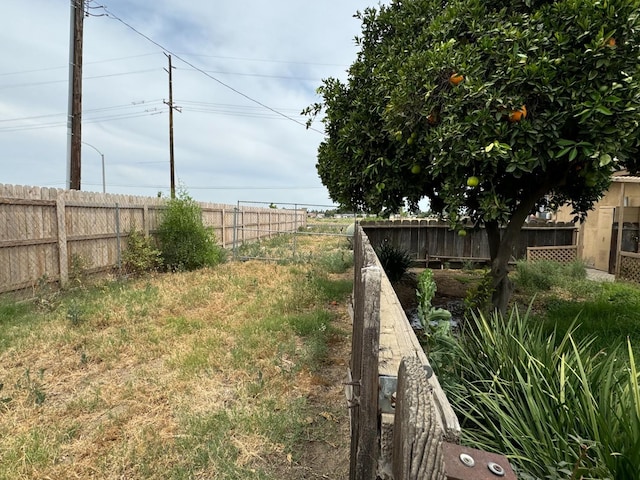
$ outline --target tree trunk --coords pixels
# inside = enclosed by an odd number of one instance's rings
[[[485,226],[487,232],[491,261],[492,296],[491,301],[493,309],[502,314],[506,313],[508,304],[514,289],[513,285],[508,276],[509,270],[509,261],[512,254],[513,248],[519,238],[522,226],[530,211],[531,207],[534,202],[530,201],[520,205],[520,207],[515,211],[502,234],[498,222],[488,222]]]
[[[513,290],[513,286],[511,281],[508,276],[508,263],[514,243],[517,239],[517,235],[514,239],[513,235],[507,236],[506,230],[504,236],[500,234],[500,227],[497,222],[490,222],[485,225],[488,238],[491,261],[491,269],[490,274],[492,281],[492,293],[491,302],[493,309],[503,314],[505,313]]]

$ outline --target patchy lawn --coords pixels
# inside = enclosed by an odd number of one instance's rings
[[[70,478],[131,479],[316,479],[343,479],[348,477],[349,428],[342,384],[350,353],[350,325],[345,302],[351,290],[351,272],[328,274],[321,266],[326,255],[320,253],[302,263],[282,264],[252,262],[223,264],[213,269],[187,273],[161,274],[125,283],[113,282],[61,295],[42,291],[36,305],[0,303],[0,479]],[[321,240],[333,257],[343,248],[338,239]]]

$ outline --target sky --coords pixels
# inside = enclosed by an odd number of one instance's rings
[[[346,71],[358,52],[353,38],[360,32],[360,21],[352,17],[356,11],[379,5],[377,0],[325,0],[313,2],[297,0],[214,0],[91,0],[84,22],[82,121],[82,190],[102,192],[102,160],[104,156],[106,192],[148,196],[170,193],[169,142],[169,90],[167,53],[172,56],[174,117],[175,176],[178,184],[198,201],[231,204],[243,202],[329,206],[333,204],[315,169],[317,148],[323,137],[323,124],[318,120],[307,130],[301,110],[320,99],[315,90],[327,76],[346,80]],[[67,183],[67,124],[69,85],[70,0],[3,0],[3,26],[0,37],[3,62],[0,68],[0,184],[64,188]]]

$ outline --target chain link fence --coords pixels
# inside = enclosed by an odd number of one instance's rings
[[[237,220],[234,224],[234,236],[233,259],[238,260],[257,260],[283,262],[311,260],[316,254],[318,245],[323,243],[326,248],[326,242],[332,239],[337,254],[349,246],[353,233],[352,226],[356,220],[355,215],[340,215],[325,217],[324,211],[337,208],[332,205],[282,203],[278,204],[279,211],[291,211],[293,221],[285,222],[280,224],[281,230],[276,232],[269,228],[266,223],[260,223],[246,217],[245,209],[257,205],[265,205],[274,210],[276,206],[272,203],[239,201],[236,208]]]

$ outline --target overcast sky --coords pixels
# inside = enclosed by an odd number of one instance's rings
[[[91,0],[90,16],[85,18],[84,34],[82,190],[102,192],[101,151],[106,161],[106,192],[154,196],[169,193],[169,140],[168,81],[166,52],[173,55],[173,103],[182,109],[174,114],[176,177],[192,197],[203,201],[234,204],[239,200],[246,201],[324,205],[332,204],[315,168],[317,146],[324,136],[259,105],[257,101],[304,124],[301,109],[318,100],[315,90],[328,76],[344,79],[357,51],[353,39],[360,31],[360,22],[352,17],[356,11],[378,4],[377,0],[321,0],[316,2],[296,0],[195,0]],[[0,34],[3,61],[0,70],[0,131],[1,159],[0,183],[64,188],[67,182],[67,131],[70,0],[2,0],[3,25]],[[324,130],[319,121],[313,127]]]

